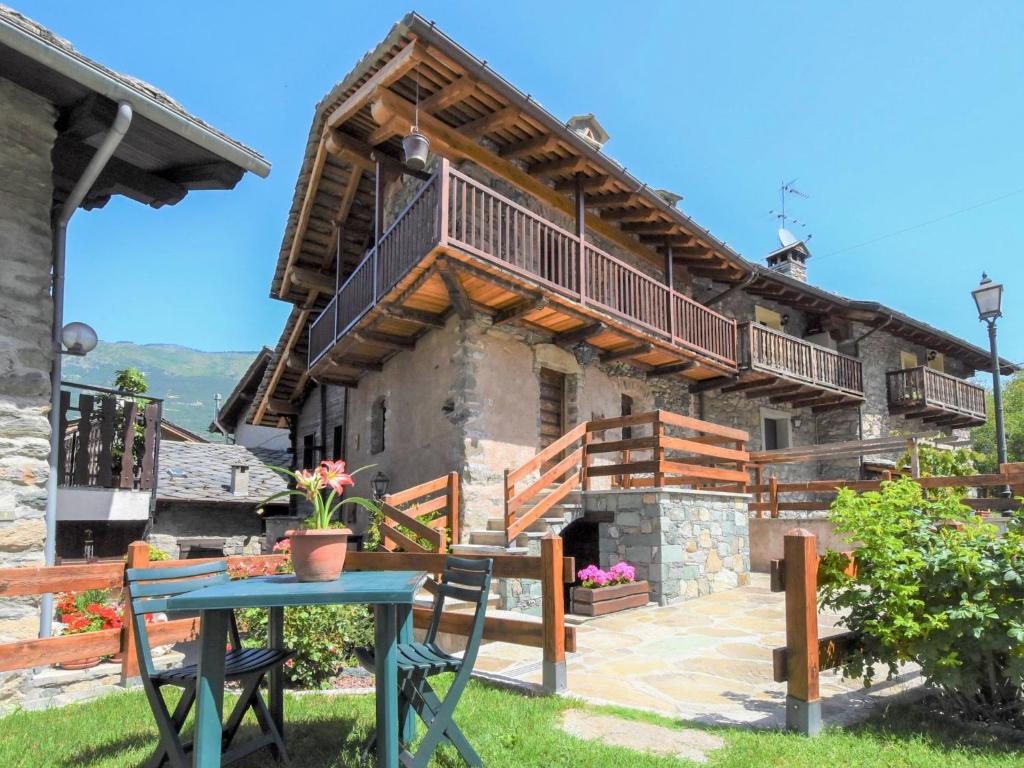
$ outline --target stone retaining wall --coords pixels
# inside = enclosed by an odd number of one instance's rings
[[[749,497],[744,494],[678,489],[591,491],[583,494],[585,515],[601,516],[607,520],[599,525],[599,541],[602,567],[607,568],[619,561],[625,561],[636,567],[638,577],[650,582],[652,599],[663,605],[749,584],[750,560],[747,505]]]

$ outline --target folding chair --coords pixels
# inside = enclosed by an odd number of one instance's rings
[[[430,590],[435,594],[432,619],[423,642],[399,643],[397,650],[399,693],[399,722],[403,723],[411,707],[428,728],[415,754],[403,749],[400,756],[402,764],[411,768],[426,768],[434,752],[442,741],[452,744],[469,766],[483,766],[483,762],[453,719],[454,711],[472,673],[482,637],[493,566],[491,558],[467,559],[448,556],[440,583]],[[476,604],[463,658],[455,657],[442,650],[436,642],[445,601],[448,596]],[[428,676],[454,671],[455,677],[445,699],[441,700],[428,682]],[[355,652],[361,664],[371,672],[375,667],[375,653],[361,648]],[[376,745],[376,734],[372,731],[364,747],[365,757]]]
[[[145,619],[145,614],[166,612],[167,597],[229,581],[226,560],[189,566],[127,569],[127,577],[135,639],[143,685],[160,733],[160,743],[146,768],[158,768],[167,761],[175,768],[189,768],[191,760],[187,755],[192,749],[192,741],[181,741],[181,730],[195,701],[197,668],[195,664],[158,671],[153,664]],[[223,728],[222,745],[225,765],[268,746],[277,759],[287,762],[288,758],[282,738],[258,688],[267,672],[291,658],[292,651],[266,648],[242,649],[235,617],[232,612],[229,627],[231,649],[225,654],[225,680],[236,681],[242,685],[241,694]],[[263,736],[227,752],[248,709],[253,710]],[[168,685],[184,689],[173,714],[169,711],[159,689]]]

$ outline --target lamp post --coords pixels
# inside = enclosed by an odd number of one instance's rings
[[[1000,364],[998,355],[996,321],[1001,315],[1001,309],[1003,286],[993,281],[983,272],[981,283],[971,292],[978,310],[979,319],[987,322],[991,356],[991,369],[993,384],[993,396],[996,426],[996,439],[997,461],[1000,466],[1007,462],[1007,454],[1001,394]],[[1008,498],[1011,494],[1011,490],[1008,486],[1003,489],[1002,495]]]
[[[383,501],[388,491],[390,480],[390,478],[382,472],[380,470],[373,479],[372,483],[375,500],[379,501]]]

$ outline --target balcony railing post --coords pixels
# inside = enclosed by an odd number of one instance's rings
[[[670,341],[675,338],[674,305],[674,272],[673,268],[674,262],[673,249],[671,243],[666,243],[665,266],[665,280],[667,288],[667,327]]]
[[[451,182],[450,161],[443,156],[440,161],[438,193],[439,197],[438,212],[439,242],[440,246],[446,246],[448,242],[450,207],[450,188]]]
[[[583,174],[578,172],[575,175],[576,230],[576,235],[578,247],[578,269],[579,291],[581,304],[586,305],[587,285],[586,264],[585,212],[586,208],[585,201],[585,194],[583,186]]]

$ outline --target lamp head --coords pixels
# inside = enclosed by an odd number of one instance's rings
[[[977,307],[979,319],[987,321],[991,321],[1001,316],[1001,308],[1003,288],[1001,284],[994,282],[983,272],[981,283],[971,292]]]
[[[67,354],[78,356],[84,356],[97,347],[98,338],[94,329],[85,323],[79,322],[70,322],[63,327],[61,337],[62,342]]]

